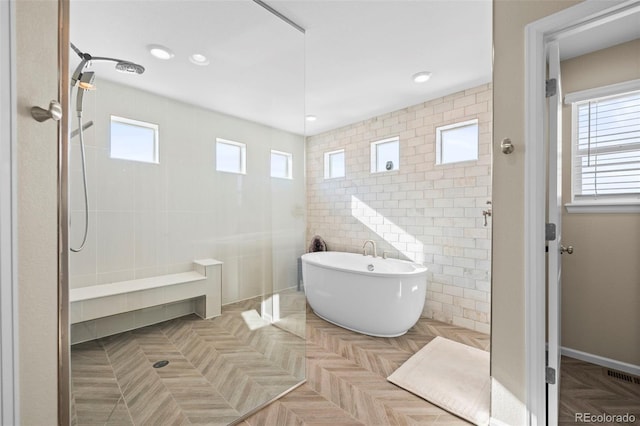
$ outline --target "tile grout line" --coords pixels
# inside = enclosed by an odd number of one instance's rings
[[[135,426],[135,423],[133,419],[126,400],[124,396],[124,393],[128,388],[130,384],[129,382],[123,391],[121,386],[112,363],[110,356],[104,345],[103,339],[99,339],[100,346],[104,352],[113,373],[114,378],[120,392],[120,398],[114,407],[106,420],[105,425],[106,426],[117,408],[120,400],[122,400],[124,404],[131,423]]]
[[[183,353],[181,348],[180,348],[174,343],[173,339],[166,334],[162,328],[160,328],[160,331],[167,339],[178,351],[182,356],[200,375],[211,387],[229,407],[235,411],[240,417],[240,414],[230,401],[227,400],[222,393],[220,393],[213,383],[210,382],[208,378],[203,375],[199,367],[195,366],[187,355]],[[189,334],[193,334],[197,335],[197,332],[193,330],[194,329],[189,325]],[[215,348],[211,348],[215,351],[218,352]]]
[[[188,424],[192,424],[184,413],[180,404],[176,401],[174,396],[172,392],[168,389],[162,378],[157,371],[151,371],[158,379],[161,385],[180,409],[180,414],[187,420]],[[136,343],[137,349],[144,358],[150,363],[148,356],[142,348],[137,338],[134,337],[133,339]],[[127,406],[127,410],[132,420],[133,425],[136,426],[136,422],[133,419],[125,397],[124,396],[124,392],[128,389],[131,384],[131,380],[122,392],[125,404]],[[153,329],[157,329],[157,325],[153,325],[142,328]],[[116,375],[116,379],[120,388],[119,382]]]

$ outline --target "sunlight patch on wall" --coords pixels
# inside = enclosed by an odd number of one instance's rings
[[[254,309],[242,312],[241,315],[248,329],[252,331],[272,324],[272,323],[280,321],[280,305],[279,294],[276,293],[261,302],[260,313]]]
[[[352,195],[351,200],[351,214],[355,218],[409,259],[420,264],[424,262],[424,244],[412,235],[408,233],[384,216],[356,197]]]

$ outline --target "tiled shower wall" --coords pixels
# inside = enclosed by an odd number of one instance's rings
[[[222,296],[224,304],[296,286],[299,281],[296,260],[304,251],[305,208],[304,155],[304,137],[238,118],[208,110],[107,80],[99,80],[99,90],[85,94],[85,122],[90,120],[96,123],[85,132],[89,205],[89,232],[84,251],[70,254],[70,287],[75,288],[190,271],[194,259],[213,258],[224,262]],[[109,132],[110,114],[159,124],[159,164],[152,164],[111,158],[109,151]],[[72,140],[70,170],[71,244],[74,248],[81,242],[84,223],[84,208],[79,144],[77,137]],[[247,172],[243,175],[216,171],[215,146],[217,137],[247,143]],[[293,179],[270,178],[270,149],[290,152],[293,156]]]
[[[324,238],[330,250],[361,252],[364,240],[376,240],[379,255],[388,250],[391,256],[423,263],[429,268],[427,294],[423,316],[488,333],[490,321],[490,287],[491,217],[485,227],[482,211],[491,207],[486,203],[491,200],[491,171],[492,87],[489,83],[318,135],[307,138],[307,241],[317,234]],[[479,160],[445,165],[436,165],[436,127],[478,118],[479,122]],[[371,174],[370,169],[370,143],[394,136],[400,137],[400,170]],[[343,148],[345,152],[346,177],[324,180],[324,153]]]

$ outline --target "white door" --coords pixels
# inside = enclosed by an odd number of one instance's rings
[[[559,47],[557,42],[552,42],[547,45],[548,76],[547,89],[548,118],[546,122],[548,131],[548,184],[547,223],[555,227],[555,238],[548,233],[548,254],[547,258],[548,272],[548,345],[547,378],[547,424],[553,426],[558,424],[558,412],[560,381],[561,311],[561,255],[562,247],[561,243],[562,171],[562,125],[562,100],[560,78],[560,70]]]

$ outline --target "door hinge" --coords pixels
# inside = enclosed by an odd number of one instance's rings
[[[547,223],[545,227],[545,237],[546,241],[554,241],[556,238],[556,224],[552,223]]]
[[[550,367],[546,367],[546,383],[554,385],[555,383],[556,385],[556,371],[554,368]]]
[[[545,81],[545,94],[547,98],[553,96],[557,94],[557,79],[553,78],[555,79],[550,79]]]

